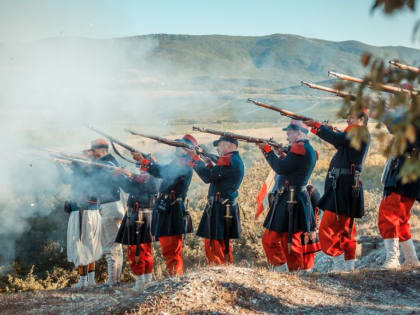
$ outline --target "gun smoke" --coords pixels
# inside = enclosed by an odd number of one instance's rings
[[[174,115],[175,104],[169,100],[162,101],[158,88],[163,84],[161,80],[165,78],[165,84],[170,84],[170,78],[175,77],[178,82],[183,79],[179,74],[171,76],[164,61],[157,64],[146,64],[145,58],[155,53],[159,43],[154,39],[133,39],[128,41],[114,40],[98,40],[70,38],[62,39],[57,38],[22,44],[0,46],[0,81],[2,88],[0,95],[1,116],[0,121],[0,131],[5,140],[2,147],[0,206],[0,266],[5,266],[16,258],[16,241],[23,238],[30,228],[30,219],[52,215],[55,208],[60,207],[67,193],[64,186],[60,184],[54,164],[42,157],[47,155],[40,150],[47,148],[53,148],[76,153],[87,147],[92,139],[99,137],[83,126],[86,123],[92,123],[118,136],[128,137],[123,131],[124,126],[144,124],[161,134],[165,134],[165,126],[161,125],[162,115],[167,119]],[[58,237],[63,239],[66,235],[56,236],[56,227],[48,227],[51,231],[49,238],[53,240]],[[67,221],[57,223],[65,226]]]

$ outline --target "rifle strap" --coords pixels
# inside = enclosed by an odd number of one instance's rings
[[[137,164],[137,162],[135,161],[130,160],[124,157],[117,149],[114,143],[114,142],[111,141],[111,145],[114,151],[119,157],[128,162],[133,164]]]

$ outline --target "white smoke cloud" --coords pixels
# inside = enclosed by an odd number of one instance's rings
[[[0,266],[15,259],[15,240],[29,230],[28,220],[38,216],[47,216],[53,211],[58,185],[57,173],[54,165],[41,157],[46,155],[38,149],[49,148],[62,148],[70,152],[77,152],[88,146],[91,139],[100,137],[82,126],[86,123],[97,124],[109,131],[118,129],[122,135],[123,124],[138,119],[145,122],[152,113],[148,91],[137,92],[147,78],[144,59],[158,47],[158,41],[151,39],[136,40],[135,44],[119,40],[104,40],[68,39],[53,39],[17,45],[0,45],[0,133],[2,137],[0,172]],[[134,80],[140,85],[130,90],[130,80]],[[134,58],[138,68],[132,68]]]

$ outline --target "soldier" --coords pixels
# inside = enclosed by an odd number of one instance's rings
[[[258,144],[270,166],[279,176],[276,190],[271,197],[270,209],[264,223],[265,230],[262,241],[268,262],[277,272],[288,271],[297,271],[306,269],[310,264],[305,265],[303,256],[304,250],[302,243],[307,243],[310,238],[315,239],[312,232],[315,228],[315,220],[310,198],[306,186],[316,163],[316,153],[305,136],[308,132],[307,128],[303,127],[300,121],[291,120],[290,124],[285,128],[290,146],[288,152],[284,152],[279,156],[274,153],[271,146],[266,143]]]
[[[72,262],[78,267],[79,275],[79,282],[72,287],[75,288],[81,288],[95,285],[94,277],[95,263],[102,256],[101,235],[101,217],[99,211],[99,206],[98,193],[94,184],[93,177],[96,171],[92,167],[73,162],[69,165],[72,172],[71,174],[67,173],[62,166],[58,164],[60,176],[63,182],[71,185],[70,200],[65,201],[64,208],[65,212],[70,214],[68,223],[67,238],[67,253],[68,261]]]
[[[139,153],[132,153],[134,159],[141,163],[143,170],[156,177],[162,179],[159,191],[159,195],[154,207],[153,218],[153,236],[160,242],[162,253],[166,261],[166,265],[170,276],[182,275],[184,269],[182,253],[183,240],[187,233],[192,233],[192,225],[191,218],[186,208],[186,199],[192,176],[191,160],[182,149],[176,148],[174,159],[168,165],[160,165],[150,158],[145,157]],[[189,145],[196,146],[198,141],[192,136],[187,134],[181,139],[175,141],[183,142]]]
[[[367,127],[368,117],[365,111],[360,115],[350,114],[347,119],[347,127],[344,132],[338,132],[332,130],[318,122],[312,121],[304,121],[305,124],[313,128],[311,131],[322,139],[332,144],[337,150],[330,163],[325,185],[324,193],[318,205],[320,209],[324,210],[319,229],[319,235],[322,251],[328,255],[333,257],[333,270],[338,271],[342,270],[349,271],[354,270],[354,266],[356,254],[356,242],[355,238],[356,230],[353,220],[356,218],[361,218],[364,214],[363,186],[359,178],[362,171],[363,163],[367,154],[369,146],[369,135],[362,143],[360,149],[352,148],[348,134],[352,128],[365,128],[367,133]]]
[[[151,229],[152,225],[152,212],[154,199],[158,191],[158,187],[156,179],[144,171],[140,171],[140,174],[133,174],[125,170],[122,173],[117,170],[118,179],[123,190],[129,194],[127,205],[128,210],[124,217],[116,238],[116,242],[127,245],[127,257],[129,261],[131,269],[135,276],[136,282],[133,289],[137,291],[142,289],[144,285],[152,280],[153,263],[152,248],[152,244],[153,238]]]
[[[238,191],[244,175],[244,164],[237,150],[238,146],[238,140],[231,138],[222,136],[212,144],[217,148],[220,157],[215,165],[207,158],[200,159],[198,155],[191,151],[187,151],[193,161],[193,168],[201,179],[206,183],[210,183],[208,194],[208,203],[205,209],[197,231],[197,235],[204,238],[205,251],[208,264],[213,264],[220,265],[226,263],[233,263],[232,248],[230,245],[230,239],[236,239],[240,237],[241,227],[239,213],[239,207],[237,201],[238,195]]]
[[[420,128],[416,128],[416,141],[413,143],[407,142],[407,146],[403,154],[389,160],[384,170],[382,181],[384,185],[384,191],[382,200],[379,209],[378,225],[380,233],[384,241],[386,252],[386,259],[382,267],[388,269],[400,267],[399,258],[400,255],[399,244],[405,257],[404,266],[418,266],[420,265],[414,245],[411,237],[409,220],[410,218],[410,211],[416,199],[420,201],[420,178],[413,182],[407,183],[403,183],[399,175],[402,166],[407,159],[419,159],[420,145]],[[403,118],[402,114],[400,118],[396,113],[387,112],[384,117],[384,121],[391,133],[393,133],[393,125]],[[371,117],[376,116],[372,112]]]
[[[122,270],[123,258],[122,248],[121,244],[114,242],[124,214],[123,206],[120,200],[120,192],[119,185],[114,179],[112,173],[104,169],[97,169],[97,173],[95,177],[97,188],[99,193],[98,198],[100,199],[101,207],[100,211],[102,228],[101,240],[103,252],[107,263],[108,275],[107,283],[100,287],[104,288],[119,284]],[[91,142],[92,155],[95,162],[114,166],[118,166],[118,162],[108,151],[109,145],[105,139],[97,139]]]

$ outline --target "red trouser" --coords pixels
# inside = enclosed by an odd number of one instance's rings
[[[170,276],[182,275],[183,271],[183,260],[181,252],[182,250],[182,235],[176,235],[172,236],[160,236],[159,239],[161,247],[162,253],[166,261],[166,265]]]
[[[136,249],[136,245],[127,246],[127,255],[130,265],[131,269],[134,274],[139,276],[145,274],[151,273],[153,270],[153,262],[152,247],[152,243],[139,244],[140,248],[137,264],[135,258]]]
[[[206,238],[204,241],[207,264],[212,265],[218,265],[227,264],[225,263],[231,264],[233,263],[232,246],[229,245],[228,256],[229,257],[225,257],[225,241],[223,240],[211,240]]]
[[[303,257],[303,268],[301,269],[307,270],[311,269],[314,265],[315,261],[315,253],[311,253],[307,254],[304,254]]]
[[[410,218],[410,211],[415,201],[415,198],[409,198],[396,193],[392,193],[383,199],[382,200],[379,208],[378,223],[379,230],[383,239],[398,238],[402,242],[411,239],[410,226],[408,222]]]
[[[355,223],[353,226],[351,235],[349,238],[349,231],[350,217],[343,215],[338,215],[338,220],[336,214],[328,210],[325,210],[320,224],[319,233],[319,237],[322,251],[326,254],[333,257],[338,256],[344,253],[345,260],[351,260],[356,258],[356,243],[355,236],[356,232]]]
[[[266,229],[264,233],[262,240],[263,247],[266,254],[267,260],[270,264],[274,266],[278,266],[283,264],[287,262],[288,267],[289,271],[294,271],[298,270],[305,269],[303,255],[301,236],[302,232],[294,233],[292,236],[292,244],[290,254],[288,248],[288,232],[281,232],[281,233],[271,230]]]

